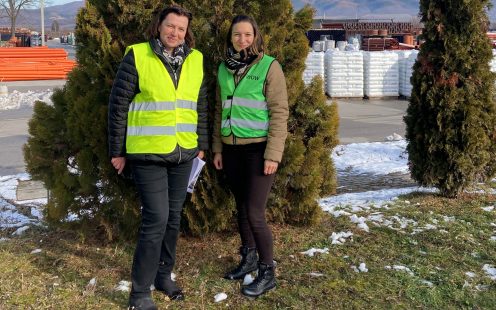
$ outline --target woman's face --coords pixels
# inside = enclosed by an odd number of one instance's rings
[[[174,13],[169,13],[159,26],[158,30],[160,37],[160,39],[166,50],[169,52],[173,51],[176,47],[183,43],[187,30],[189,22],[188,18],[185,16],[181,16]]]
[[[252,44],[254,40],[254,35],[255,37],[253,26],[248,22],[239,22],[234,25],[232,29],[231,41],[235,50],[239,53],[241,50],[249,48]]]

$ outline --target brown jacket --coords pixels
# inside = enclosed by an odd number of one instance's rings
[[[270,116],[268,137],[256,138],[236,138],[232,135],[225,137],[221,136],[221,123],[222,101],[220,98],[220,91],[218,91],[215,113],[213,139],[212,149],[214,153],[222,153],[222,143],[233,145],[233,144],[242,145],[260,142],[267,141],[267,144],[264,155],[265,159],[277,162],[281,162],[285,142],[287,135],[288,104],[286,84],[284,74],[279,63],[275,60],[271,65],[268,72],[264,87],[264,92],[267,102]],[[259,61],[264,54],[260,54],[256,60],[247,68],[242,76],[235,76],[235,82],[237,85],[243,76],[248,72],[249,68]]]

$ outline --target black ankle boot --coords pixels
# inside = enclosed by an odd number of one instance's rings
[[[171,279],[171,275],[169,273],[169,275],[161,277],[157,276],[154,282],[154,285],[156,290],[161,292],[168,296],[170,300],[184,300],[185,298],[183,291],[177,286],[176,282]]]
[[[146,296],[136,297],[130,296],[129,301],[129,305],[128,310],[156,310],[158,309],[153,300],[151,296]]]
[[[249,248],[245,246],[241,246],[239,252],[241,256],[241,261],[237,267],[233,270],[224,275],[224,279],[233,280],[243,279],[245,275],[253,271],[257,270],[257,262],[258,258],[257,255],[256,248]]]
[[[258,265],[258,274],[255,280],[250,284],[242,287],[242,294],[246,296],[252,297],[256,297],[263,294],[268,291],[276,287],[275,274],[275,267],[259,262]]]

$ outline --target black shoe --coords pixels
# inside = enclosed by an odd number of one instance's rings
[[[258,267],[258,274],[254,281],[250,284],[242,287],[241,291],[243,295],[250,297],[257,297],[272,289],[276,287],[275,274],[275,267],[259,262]]]
[[[233,270],[224,275],[224,279],[233,280],[243,279],[245,275],[258,269],[257,262],[258,258],[257,255],[256,248],[249,248],[245,246],[241,246],[239,252],[241,256],[241,261],[237,267]]]
[[[158,277],[155,279],[154,284],[156,290],[161,292],[168,296],[170,300],[184,300],[185,298],[183,291],[177,286],[175,281],[172,280],[170,274],[169,275],[159,279]]]
[[[150,295],[144,297],[130,297],[128,310],[158,310],[158,309]]]

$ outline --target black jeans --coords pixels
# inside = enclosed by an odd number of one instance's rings
[[[137,244],[133,260],[132,275],[132,286],[131,295],[136,297],[150,295],[150,285],[154,283],[156,277],[168,276],[171,272],[175,263],[176,245],[179,232],[182,207],[187,193],[188,180],[192,166],[192,160],[179,164],[161,164],[133,161],[131,166],[142,205],[142,220]]]
[[[235,197],[237,209],[238,224],[242,245],[252,248],[256,247],[259,254],[260,261],[269,265],[273,265],[273,240],[272,233],[266,221],[265,214],[265,209],[269,193],[276,174],[264,175],[264,155],[266,142],[244,145],[223,145],[223,164],[229,185]]]

